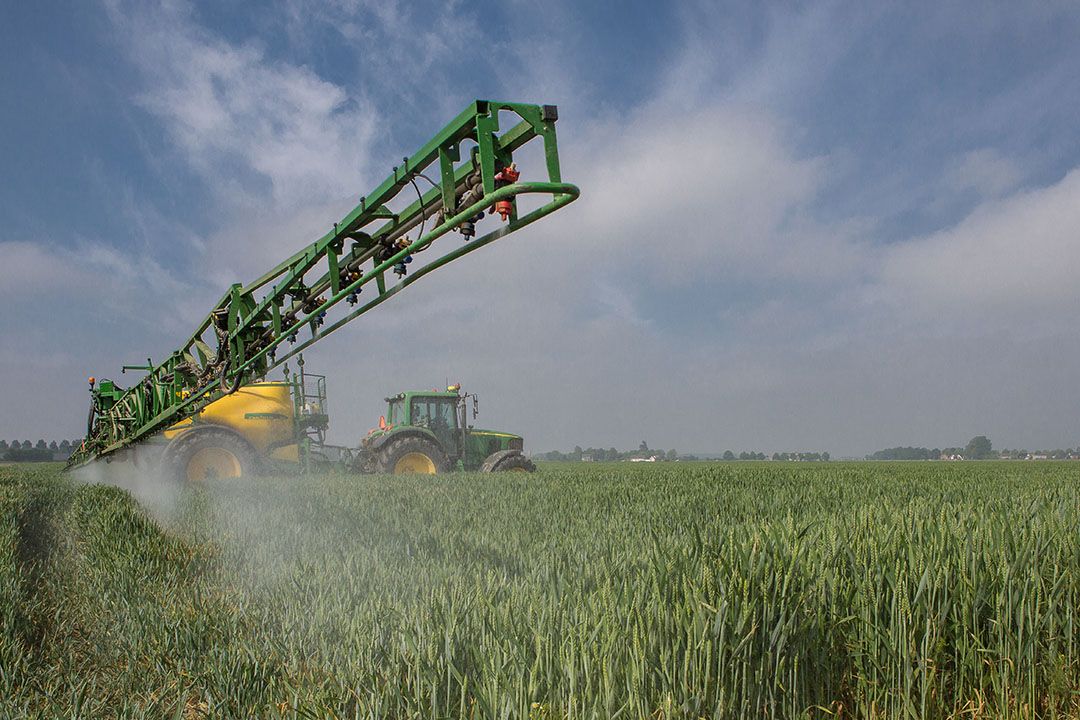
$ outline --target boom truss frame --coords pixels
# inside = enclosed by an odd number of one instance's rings
[[[159,364],[124,368],[146,370],[147,375],[126,391],[105,380],[94,390],[86,440],[69,461],[70,468],[119,451],[197,413],[208,404],[258,378],[438,268],[530,224],[578,198],[578,187],[562,182],[555,129],[557,114],[555,106],[476,100],[411,157],[405,157],[392,173],[327,233],[248,285],[233,284],[182,346]],[[512,153],[536,137],[542,140],[547,181],[518,182]],[[465,235],[466,243],[413,268],[413,258],[454,229]],[[507,223],[477,238],[474,226],[491,207],[498,207]],[[545,204],[519,216],[515,197],[531,194],[551,197]],[[415,199],[396,212],[388,206],[403,193],[415,194]],[[500,112],[519,120],[500,134]],[[374,285],[375,294],[361,304],[360,293]],[[311,334],[297,344],[298,333],[306,328]],[[437,182],[425,173],[433,168],[438,170]],[[421,232],[412,240],[409,234],[419,227]],[[330,312],[339,317],[327,324]],[[432,217],[431,229],[421,231]],[[425,181],[426,193],[417,180]]]

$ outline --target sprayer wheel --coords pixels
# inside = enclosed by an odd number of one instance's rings
[[[255,468],[256,458],[254,450],[245,440],[229,430],[213,428],[204,428],[193,431],[189,430],[174,440],[165,451],[162,461],[165,473],[182,483],[195,483],[213,479],[234,478],[250,475]]]

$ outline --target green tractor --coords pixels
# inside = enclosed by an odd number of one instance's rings
[[[478,401],[475,395],[461,393],[459,385],[451,385],[444,391],[409,391],[387,398],[387,414],[379,419],[379,427],[370,431],[362,441],[360,451],[353,460],[353,468],[358,471],[394,474],[434,474],[456,470],[490,472],[512,471],[533,473],[536,469],[533,462],[523,454],[523,437],[509,433],[478,429],[468,424],[469,404],[474,418],[478,415]]]

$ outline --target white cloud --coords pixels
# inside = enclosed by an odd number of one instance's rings
[[[192,21],[190,9],[185,4],[129,5],[115,2],[110,5],[112,20],[127,39],[131,57],[147,81],[138,101],[159,118],[179,148],[181,156],[231,200],[246,205],[259,202],[258,180],[269,183],[274,204],[293,206],[320,199],[360,180],[379,118],[371,105],[349,96],[344,89],[321,78],[307,68],[269,60],[257,44],[234,45],[213,36]],[[253,173],[256,181],[245,180],[245,173]]]
[[[62,312],[71,317],[107,319],[157,328],[179,329],[183,314],[192,313],[196,303],[211,295],[206,287],[181,280],[144,253],[126,253],[99,242],[78,238],[72,247],[50,247],[45,243],[20,241],[0,242],[0,256],[6,259],[0,268],[0,295],[13,313],[34,308],[39,312]]]
[[[602,246],[606,252],[616,253],[621,265],[628,261],[662,271],[669,282],[694,280],[721,271],[734,262],[754,271],[769,270],[778,255],[787,255],[782,230],[797,211],[812,199],[824,176],[822,159],[798,159],[785,144],[773,118],[768,115],[721,106],[681,112],[676,122],[669,111],[652,108],[631,118],[616,130],[607,124],[585,144],[566,144],[583,151],[585,160],[567,164],[586,170],[580,180],[585,188],[580,204],[572,211],[587,246]]]
[[[946,169],[944,177],[945,189],[955,193],[972,190],[984,197],[998,197],[1016,188],[1023,179],[1023,173],[1017,162],[1005,156],[995,148],[981,148],[966,153],[949,165]]]
[[[946,328],[979,333],[1006,328],[1025,335],[1038,334],[1054,328],[1077,327],[1076,308],[1080,307],[1080,285],[1075,281],[1080,262],[1080,248],[1076,228],[1080,226],[1080,169],[1075,169],[1054,185],[1015,193],[999,200],[987,200],[956,225],[934,234],[895,245],[886,253],[881,271],[880,294],[900,317],[914,316],[921,322],[933,321]]]
[[[45,244],[20,241],[0,242],[0,257],[4,257],[4,262],[0,264],[0,297],[10,298],[29,297],[48,292],[58,287],[70,284],[74,278],[74,268],[65,262],[58,262]]]
[[[317,54],[319,46],[329,43],[345,43],[354,53],[356,86],[381,97],[392,96],[394,102],[384,104],[386,117],[394,121],[406,118],[412,121],[429,113],[448,118],[461,111],[462,97],[453,91],[452,68],[467,61],[468,53],[486,50],[494,56],[499,48],[486,35],[486,16],[474,12],[470,4],[455,0],[431,4],[385,0],[284,0],[286,31],[296,45]],[[478,56],[471,64],[478,73],[483,65]]]
[[[220,287],[210,288],[167,271],[150,255],[135,251],[123,252],[99,242],[78,237],[71,247],[42,241],[0,241],[0,295],[5,309],[0,319],[0,369],[12,385],[0,417],[0,435],[55,438],[76,436],[84,431],[87,375],[110,377],[122,383],[128,379],[120,374],[120,364],[145,361],[148,355],[159,359],[174,348],[221,293]]]

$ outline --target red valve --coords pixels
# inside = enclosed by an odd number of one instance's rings
[[[520,176],[520,172],[516,169],[516,164],[512,163],[495,175],[497,186],[503,186],[517,182]],[[495,203],[494,209],[501,217],[503,221],[507,220],[513,210],[513,198],[506,198]]]
[[[520,173],[516,168],[516,163],[512,163],[511,165],[505,168],[495,175],[495,181],[502,181],[508,184],[515,182],[519,179]]]

